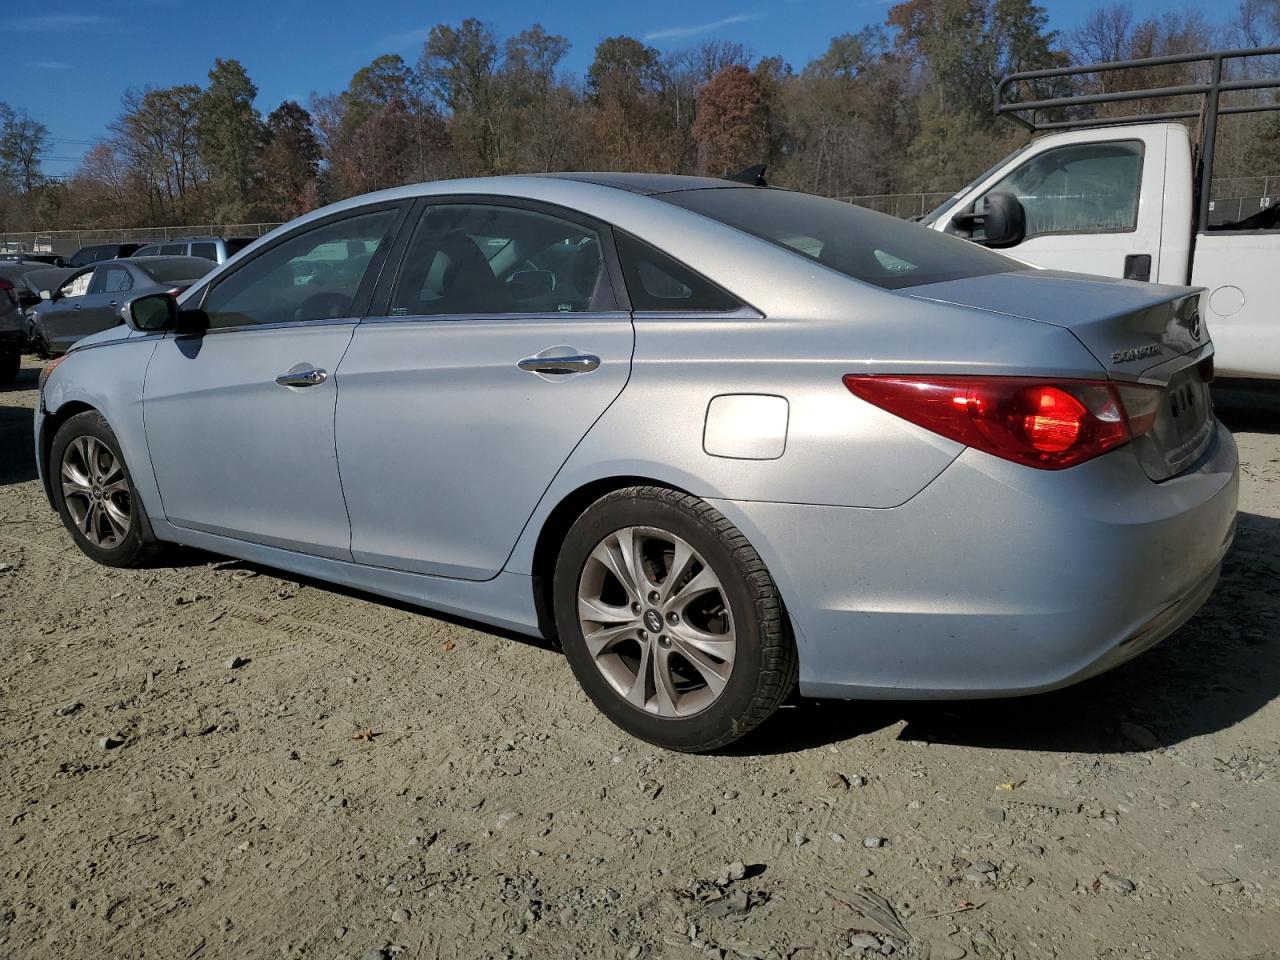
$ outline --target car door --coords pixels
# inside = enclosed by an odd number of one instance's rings
[[[1020,242],[1003,250],[1012,256],[1046,268],[1144,280],[1159,276],[1164,171],[1163,142],[1152,145],[1152,163],[1145,163],[1149,137],[1162,138],[1162,130],[1153,133],[1128,135],[1124,138],[1063,143],[1041,149],[1035,146],[1020,156],[1015,167],[982,190],[975,207],[981,213],[988,195],[998,191],[1015,195],[1025,211],[1026,231]],[[963,214],[946,228],[981,243],[983,236],[980,224],[970,229]]]
[[[103,261],[94,268],[93,277],[86,295],[73,304],[70,329],[77,339],[116,326],[123,322],[118,309],[133,287],[133,277],[127,267],[114,261]]]
[[[43,302],[37,309],[37,331],[49,352],[55,354],[63,353],[84,334],[78,331],[78,318],[84,299],[88,296],[95,272],[93,266],[84,269],[68,278],[54,292],[51,300]]]
[[[490,198],[427,204],[418,215],[394,279],[380,289],[373,314],[358,326],[341,368],[336,440],[352,530],[351,553],[359,563],[480,581],[499,573],[537,502],[569,454],[623,388],[630,371],[634,334],[607,229],[559,209]]]
[[[349,559],[350,534],[334,448],[335,373],[366,304],[405,205],[392,203],[369,206],[302,226],[216,279],[195,298],[208,316],[209,330],[201,336],[167,335],[159,344],[148,369],[144,391],[145,430],[166,519],[177,526],[327,557]]]

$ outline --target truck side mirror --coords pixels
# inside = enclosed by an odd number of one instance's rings
[[[985,210],[980,214],[984,237],[978,242],[993,248],[1009,247],[1021,242],[1026,232],[1026,217],[1024,207],[1014,194],[1001,191],[989,193],[985,199]]]

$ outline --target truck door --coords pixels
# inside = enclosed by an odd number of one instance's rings
[[[930,226],[981,243],[985,239],[980,218],[989,194],[999,191],[1015,196],[1025,212],[1025,233],[1019,242],[1002,247],[1009,255],[1046,268],[1142,280],[1166,280],[1161,245],[1168,131],[1165,124],[1054,134],[1039,140],[978,183],[968,194]],[[1181,275],[1172,282],[1185,282],[1185,252],[1180,263],[1167,264]],[[1185,212],[1190,215],[1189,188]]]

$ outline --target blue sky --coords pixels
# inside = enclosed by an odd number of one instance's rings
[[[0,32],[5,38],[5,66],[0,76],[0,100],[26,109],[49,127],[55,140],[44,167],[49,174],[66,174],[118,113],[121,93],[127,88],[204,81],[215,57],[238,58],[259,87],[258,107],[266,113],[287,98],[305,102],[310,93],[340,91],[356,70],[381,53],[397,52],[414,62],[431,25],[477,15],[508,36],[535,22],[572,40],[567,68],[581,74],[600,39],[621,33],[642,37],[661,50],[677,49],[709,39],[738,40],[758,56],[779,54],[797,69],[824,50],[831,36],[883,21],[891,0],[645,0],[641,3],[504,0],[483,3],[440,0],[47,0],[37,3],[8,0]],[[1153,0],[1131,0],[1136,13],[1141,17],[1172,9],[1199,9],[1216,20],[1236,4],[1227,0],[1200,0],[1171,4]],[[1056,29],[1069,29],[1103,0],[1042,0]]]

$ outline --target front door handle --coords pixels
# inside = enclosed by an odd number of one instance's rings
[[[600,357],[588,354],[565,356],[539,356],[529,357],[518,361],[517,366],[523,371],[549,375],[566,375],[592,372],[600,366]]]
[[[277,377],[275,382],[280,385],[288,387],[308,387],[318,385],[326,381],[328,376],[327,371],[320,369],[305,369],[301,370],[292,370]]]

